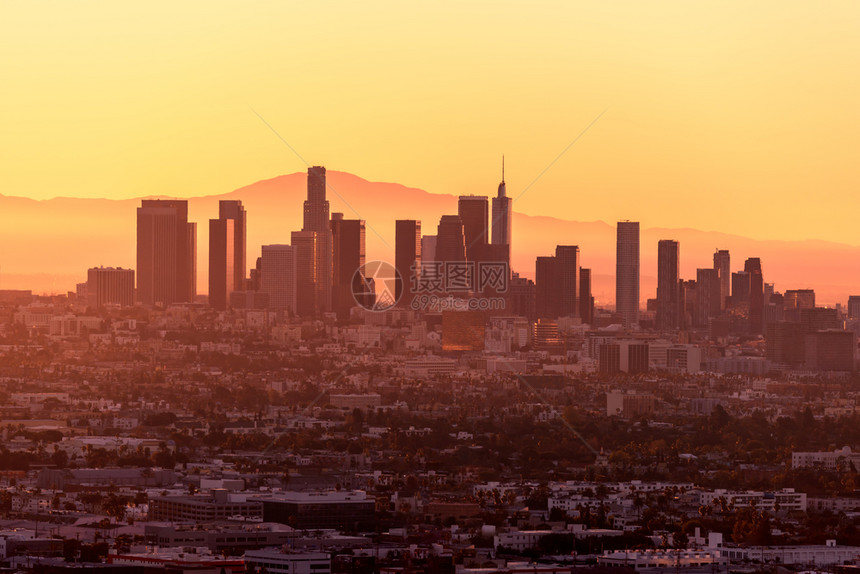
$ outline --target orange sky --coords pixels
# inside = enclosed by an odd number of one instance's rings
[[[853,214],[860,210],[856,165],[860,150],[860,3],[854,2],[636,2],[259,2],[252,7],[228,2],[5,2],[0,10],[0,194],[40,198],[67,196],[123,198],[154,194],[182,196],[222,193],[261,179],[306,168],[254,113],[256,109],[307,161],[379,181],[393,181],[439,193],[494,193],[499,177],[499,158],[506,153],[509,194],[517,197],[602,110],[606,115],[514,204],[517,211],[588,221],[641,220],[645,227],[691,227],[737,233],[757,238],[820,238],[860,245]]]

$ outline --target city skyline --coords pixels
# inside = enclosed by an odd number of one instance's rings
[[[731,235],[678,229],[655,229],[643,221],[642,258],[642,290],[639,304],[643,306],[656,288],[656,243],[660,238],[682,236],[687,255],[681,265],[681,275],[695,278],[696,269],[708,264],[715,246],[728,246],[739,259],[761,253],[778,288],[816,288],[823,304],[843,303],[860,279],[851,280],[851,269],[841,263],[851,250],[846,246],[816,242],[758,242]],[[397,185],[371,182],[333,170],[335,179],[332,210],[344,211],[347,217],[367,214],[368,260],[394,258],[394,219],[409,215],[411,209],[426,220],[456,211],[457,197],[439,196]],[[605,259],[609,231],[614,232],[614,224],[567,222],[561,219],[533,218],[514,212],[519,234],[512,267],[522,276],[533,277],[534,257],[548,253],[556,244],[545,230],[553,228],[560,241],[577,242],[584,246],[584,264],[593,267],[596,303],[605,305],[614,301],[614,294],[600,288],[613,274]],[[248,240],[248,266],[253,266],[252,252],[264,244],[288,243],[280,225],[272,228],[271,216],[278,215],[286,221],[297,219],[296,229],[301,228],[302,200],[294,197],[296,190],[290,182],[299,177],[302,196],[306,194],[306,173],[301,172],[270,180],[261,181],[226,195],[190,198],[190,218],[202,221],[219,214],[219,201],[249,201],[257,208]],[[83,200],[64,200],[56,222],[50,213],[37,218],[42,225],[53,226],[72,221],[79,227],[88,226],[88,234],[98,234],[103,227],[117,238],[74,249],[69,261],[85,252],[91,253],[79,267],[91,266],[93,253],[100,264],[135,268],[134,260],[128,257],[133,251],[121,248],[124,242],[134,240],[121,221],[134,211],[123,208],[133,200]],[[9,257],[27,253],[7,251],[0,261],[0,287],[33,288],[38,292],[59,292],[15,277],[16,269]],[[198,292],[206,293],[209,225],[198,228]],[[68,217],[75,204],[85,205],[99,201],[99,209],[86,208],[87,218]],[[10,203],[13,208],[22,206],[33,213],[58,203],[54,202]],[[813,273],[798,273],[797,260],[791,258],[791,250],[810,254],[801,259]],[[67,290],[81,280],[79,272],[67,274]],[[106,207],[117,214],[107,218],[96,218]],[[74,245],[75,237],[67,237],[59,248]],[[493,197],[491,184],[483,192],[483,197]],[[844,284],[834,294],[834,278]],[[3,210],[2,214],[19,219],[12,210]],[[544,235],[538,243],[533,239],[538,231]],[[27,247],[38,247],[39,243],[27,240]],[[259,235],[261,226],[267,229],[263,237]],[[16,237],[7,227],[7,237]],[[346,194],[350,201],[344,202],[341,194]],[[400,204],[399,197],[411,197]]]

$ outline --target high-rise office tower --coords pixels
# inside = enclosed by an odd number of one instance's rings
[[[623,221],[617,223],[616,268],[616,311],[621,317],[624,327],[633,327],[638,325],[639,313],[639,222]]]
[[[296,301],[295,314],[303,316],[314,316],[318,310],[317,297],[319,293],[317,271],[319,270],[318,263],[320,259],[318,252],[320,243],[319,239],[320,235],[314,231],[294,231],[291,235],[291,244],[293,248],[296,270]],[[262,269],[262,279],[265,284],[266,269]]]
[[[469,195],[459,197],[458,204],[458,213],[463,225],[466,255],[468,261],[479,261],[484,253],[483,246],[487,244],[489,239],[488,228],[488,197]]]
[[[522,316],[531,321],[536,320],[535,298],[535,283],[531,280],[513,273],[511,280],[508,297],[511,307],[511,313],[516,316]]]
[[[401,306],[410,306],[414,294],[413,285],[420,275],[420,270],[422,258],[422,249],[421,222],[416,220],[396,220],[395,225],[395,267],[399,274],[396,278],[395,287],[395,298]]]
[[[850,319],[856,319],[860,318],[860,296],[854,295],[850,295],[848,299],[847,308],[847,314]]]
[[[134,287],[135,271],[130,269],[97,267],[89,269],[87,274],[86,291],[89,306],[99,308],[107,305],[130,306],[134,305]]]
[[[580,268],[580,275],[579,299],[580,315],[583,323],[593,324],[594,300],[591,291],[591,269],[587,268]]]
[[[693,326],[697,305],[697,282],[694,280],[682,280],[680,282],[680,297],[679,297],[681,313],[681,328],[686,330]]]
[[[798,289],[796,290],[786,290],[784,294],[784,309],[810,309],[815,308],[815,292],[811,289]]]
[[[538,256],[536,260],[535,277],[535,307],[536,317],[542,319],[555,319],[560,316],[561,282],[556,256]]]
[[[352,294],[362,292],[365,285],[362,274],[366,259],[365,243],[366,237],[365,220],[345,220],[342,213],[334,213],[330,222],[333,246],[333,307],[340,318],[348,318],[350,309],[356,304]]]
[[[209,301],[211,306],[221,310],[226,309],[232,292],[245,290],[246,258],[246,212],[240,200],[220,200],[219,205],[219,218],[210,220],[209,251]]]
[[[657,297],[657,306],[656,325],[659,330],[674,330],[679,328],[681,324],[680,291],[680,279],[679,275],[680,253],[679,242],[674,240],[660,240],[658,244]]]
[[[578,284],[580,268],[580,254],[578,246],[564,245],[558,245],[555,256],[559,269],[560,291],[559,316],[570,317],[578,317],[580,313],[578,302]]]
[[[536,261],[535,284],[536,312],[538,318],[553,319],[560,317],[575,317],[580,315],[578,285],[580,268],[579,263],[579,246],[556,246],[556,256],[546,257],[538,257]]]
[[[731,303],[733,307],[739,307],[749,304],[750,296],[750,274],[744,271],[732,273]]]
[[[232,219],[210,219],[209,224],[209,305],[215,309],[223,310],[227,308],[231,292],[238,290],[235,284],[235,243],[236,221]]]
[[[464,225],[459,215],[443,215],[438,226],[434,261],[447,262],[455,262],[466,261],[466,247],[464,233]]]
[[[331,232],[329,221],[329,203],[326,198],[326,169],[321,166],[308,167],[307,192],[307,199],[304,203],[304,215],[302,232],[317,232],[316,247],[315,274],[315,305],[313,314],[319,311],[325,312],[331,310],[333,261],[333,250]]]
[[[719,299],[721,294],[719,272],[717,269],[709,268],[697,270],[696,291],[696,312],[694,318],[694,326],[701,327],[709,327],[709,319],[719,315],[720,311]]]
[[[504,175],[504,159],[503,157],[502,168],[502,180],[498,187],[497,196],[492,199],[492,236],[491,241],[493,245],[505,245],[509,246],[509,252],[512,241],[512,199],[506,195],[506,187]]]
[[[219,200],[219,219],[226,220],[234,220],[233,266],[234,274],[231,290],[243,290],[247,271],[247,214],[240,200]]]
[[[297,290],[298,278],[296,250],[292,245],[263,245],[260,261],[260,291],[268,295],[268,308],[293,314],[297,314]]]
[[[720,308],[725,310],[731,290],[730,252],[727,250],[717,250],[714,254],[713,259],[714,269],[718,269],[720,284]]]
[[[759,334],[763,332],[764,285],[763,276],[760,258],[747,258],[744,269],[749,274],[750,282],[749,308],[750,330],[751,334]]]
[[[166,305],[193,301],[196,295],[196,223],[188,222],[188,205],[186,200],[142,200],[141,207],[137,208],[137,265],[138,301],[150,305],[158,303]]]

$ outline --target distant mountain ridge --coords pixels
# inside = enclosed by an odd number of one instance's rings
[[[97,265],[135,267],[135,241],[136,211],[141,198],[117,200],[59,197],[44,201],[0,194],[0,289],[30,288],[37,292],[65,292],[86,279],[86,269]],[[761,257],[766,282],[776,284],[776,289],[815,288],[819,304],[845,303],[849,294],[860,293],[860,247],[820,240],[756,240],[737,235],[691,229],[648,228],[644,221],[640,238],[641,300],[655,296],[656,284],[656,256],[658,239],[680,240],[682,278],[695,278],[695,268],[712,267],[712,254],[717,248],[731,250],[733,272],[742,268],[746,257]],[[328,170],[330,211],[343,213],[347,219],[361,218],[367,222],[367,259],[394,260],[394,221],[398,219],[420,219],[423,234],[435,234],[440,216],[457,212],[457,196],[433,193],[395,183],[370,182],[352,174]],[[248,213],[248,263],[253,266],[263,244],[290,243],[290,231],[302,228],[302,203],[306,195],[306,173],[300,172],[262,180],[225,194],[189,197],[189,218],[198,223],[198,292],[207,293],[208,271],[208,219],[217,217],[219,199],[241,199]],[[560,218],[567,214],[560,210],[558,217],[525,215],[515,212],[513,222],[513,268],[524,276],[533,277],[535,256],[552,254],[556,244],[580,245],[582,266],[593,269],[595,298],[601,305],[614,302],[615,226],[602,221],[579,222]],[[495,183],[473,193],[495,196]]]

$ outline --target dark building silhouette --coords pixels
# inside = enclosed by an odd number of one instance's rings
[[[294,251],[296,275],[296,314],[303,316],[313,316],[318,312],[317,298],[319,293],[317,272],[319,268],[317,264],[319,260],[318,251],[320,247],[319,234],[313,231],[294,231],[291,235],[291,244]],[[265,283],[266,270],[264,266],[263,273],[263,282]]]
[[[616,265],[616,309],[625,327],[631,327],[638,324],[639,316],[639,266],[640,262],[639,243],[639,222],[622,221],[617,223]]]
[[[619,344],[615,343],[605,343],[599,346],[598,356],[598,364],[599,372],[605,374],[616,374],[620,372],[621,348]]]
[[[271,498],[262,500],[263,514],[264,521],[291,525],[293,528],[314,530],[325,529],[356,530],[360,526],[364,528],[372,527],[375,519],[375,500],[360,493],[344,492],[328,494],[279,492]]]
[[[470,261],[480,261],[485,254],[481,247],[488,244],[489,240],[488,215],[488,198],[484,196],[465,195],[458,198],[458,213],[463,225],[466,255],[466,259]]]
[[[329,202],[326,198],[326,169],[321,166],[308,167],[307,190],[307,198],[304,203],[302,232],[313,232],[317,234],[314,267],[314,282],[315,288],[314,307],[307,311],[308,315],[331,310],[332,295],[333,251],[331,231],[329,223]],[[305,313],[300,303],[299,308]]]
[[[580,315],[578,303],[578,285],[580,269],[580,252],[578,246],[560,245],[556,247],[555,259],[559,269],[560,289],[559,316],[565,316],[576,317]]]
[[[794,322],[782,321],[768,324],[766,335],[766,349],[767,358],[774,363],[796,367],[800,366],[805,360],[805,333],[802,325]]]
[[[694,280],[680,280],[680,290],[679,303],[681,318],[680,328],[685,330],[693,327],[694,318],[696,314],[697,296],[697,282]]]
[[[395,267],[399,273],[395,283],[395,298],[400,305],[408,307],[411,303],[414,295],[413,284],[420,276],[420,270],[422,259],[422,248],[421,225],[420,221],[414,220],[396,220],[395,225]]]
[[[511,308],[510,310],[513,315],[526,317],[530,321],[535,321],[537,317],[536,310],[536,288],[535,283],[531,280],[520,276],[514,272],[511,278],[507,300]]]
[[[556,255],[551,257],[537,257],[536,264],[535,282],[536,288],[536,311],[539,318],[554,319],[560,317],[577,317],[580,312],[578,304],[579,246],[556,246]]]
[[[261,283],[260,291],[249,291],[255,295],[246,296],[244,303],[245,308],[254,308],[262,306],[277,311],[284,311],[295,314],[297,310],[297,297],[298,281],[296,248],[289,245],[263,245],[261,248],[262,254],[258,264],[261,271],[260,275]],[[257,294],[265,294],[264,301]]]
[[[732,273],[732,277],[731,298],[732,306],[736,308],[749,305],[750,297],[750,274],[744,271]]]
[[[750,277],[750,285],[749,308],[750,332],[753,334],[759,334],[763,332],[764,284],[760,258],[748,258],[745,263],[744,271],[748,273]]]
[[[810,309],[815,308],[815,292],[811,289],[799,289],[797,290],[786,290],[783,296],[783,301],[784,309]]]
[[[696,314],[694,318],[694,326],[701,327],[708,327],[711,318],[718,317],[720,313],[720,289],[719,270],[711,268],[697,269],[696,292]]]
[[[459,215],[443,215],[438,226],[435,253],[435,261],[446,262],[457,262],[466,261],[466,249],[464,231],[464,225]]]
[[[848,299],[847,310],[848,317],[851,319],[856,319],[860,318],[860,296],[855,295],[851,295]]]
[[[852,331],[832,330],[823,330],[807,334],[805,340],[805,354],[806,368],[819,371],[830,371],[853,372],[855,368],[856,335]]]
[[[718,271],[720,284],[720,308],[725,310],[731,291],[730,252],[727,250],[717,250],[714,254],[713,258],[714,268]]]
[[[561,293],[561,278],[555,256],[538,256],[536,260],[535,279],[535,304],[536,316],[541,319],[554,319],[559,318]]]
[[[219,218],[210,220],[209,235],[209,302],[212,307],[221,310],[226,309],[232,292],[245,290],[247,217],[242,202],[237,200],[220,200],[219,205]]]
[[[680,280],[679,273],[680,255],[679,242],[672,240],[659,240],[658,245],[658,270],[656,327],[661,330],[673,330],[678,329],[681,323],[680,318],[681,311],[680,302]]]
[[[366,233],[364,220],[345,220],[342,213],[334,213],[330,222],[333,248],[333,308],[341,319],[348,318],[350,309],[356,304],[353,293],[360,294],[366,289],[362,269],[366,262]]]
[[[822,330],[830,330],[842,328],[836,308],[815,307],[815,308],[800,309],[799,319],[806,333]]]
[[[232,290],[237,291],[244,289],[244,283],[247,272],[247,214],[240,200],[221,200],[219,203],[219,220],[234,220],[234,235],[233,262],[234,276],[232,286]]]
[[[196,296],[196,223],[188,222],[188,204],[186,200],[157,200],[143,200],[137,211],[137,263],[138,301],[148,305],[192,302]]]
[[[594,313],[594,299],[592,295],[591,284],[591,269],[587,268],[580,268],[579,306],[581,319],[583,323],[592,324]]]
[[[235,272],[234,268],[235,262],[234,252],[235,246],[235,221],[231,219],[222,219],[210,219],[209,224],[209,305],[215,309],[222,310],[227,308],[231,292],[236,291],[235,284]]]
[[[89,269],[87,275],[87,304],[92,307],[101,307],[108,305],[130,306],[134,305],[134,299],[135,271],[130,269],[97,267]]]

